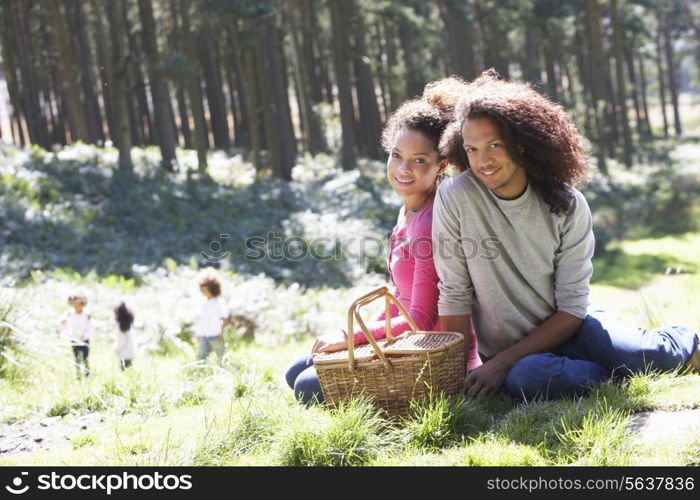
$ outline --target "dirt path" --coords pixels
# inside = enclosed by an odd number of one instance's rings
[[[0,424],[0,457],[5,457],[23,453],[30,453],[43,450],[55,451],[62,448],[71,446],[71,439],[82,430],[92,429],[99,430],[104,422],[104,416],[98,413],[93,413],[74,418],[49,417],[38,420],[31,420],[9,424]]]

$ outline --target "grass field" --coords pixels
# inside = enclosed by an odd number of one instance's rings
[[[60,346],[49,325],[37,328],[36,341],[17,361],[22,367],[9,367],[0,383],[0,420],[8,431],[12,424],[39,428],[39,434],[55,429],[61,438],[34,451],[0,455],[0,464],[125,465],[511,465],[578,464],[603,465],[644,464],[684,465],[700,463],[700,434],[647,446],[627,428],[633,413],[640,410],[700,408],[700,375],[647,374],[600,387],[589,396],[568,400],[518,404],[503,395],[485,400],[435,400],[415,409],[412,419],[399,423],[385,421],[361,401],[339,410],[299,407],[283,380],[284,367],[310,344],[311,336],[280,343],[270,342],[261,331],[260,342],[245,343],[231,330],[224,363],[195,364],[192,344],[161,341],[143,346],[132,370],[121,373],[111,348],[109,328],[97,332],[91,356],[93,375],[88,381],[76,381],[67,346]],[[698,258],[699,233],[620,243],[615,265],[630,269],[630,283],[594,284],[592,301],[650,328],[670,321],[700,326]],[[193,270],[175,268],[168,276],[148,278],[143,286],[91,283],[91,293],[105,303],[118,294],[140,303],[143,310],[165,314],[165,308],[177,309],[158,300],[160,289],[181,288],[192,279]],[[49,281],[24,287],[16,298],[19,316],[26,307],[37,308],[39,300],[47,305],[42,316],[50,319],[60,312],[63,293],[72,286],[68,281]],[[303,291],[288,287],[285,298],[310,312],[328,300],[346,305],[360,288],[320,291],[315,303],[302,304]],[[674,262],[673,267],[651,269],[645,261],[643,284],[635,274],[639,255],[665,256],[659,262]],[[70,426],[88,414],[99,414],[86,425]],[[44,428],[39,420],[59,416]],[[96,318],[106,321],[96,303]],[[231,274],[229,281],[234,288],[237,278]],[[177,306],[187,307],[188,296]],[[607,265],[600,261],[596,273]]]

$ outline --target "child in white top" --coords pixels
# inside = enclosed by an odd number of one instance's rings
[[[89,343],[93,330],[92,318],[84,309],[87,302],[87,298],[85,294],[81,292],[77,292],[68,296],[68,304],[73,308],[63,315],[60,322],[62,332],[69,340],[73,350],[78,378],[81,378],[82,375],[89,376],[88,356],[89,356]]]
[[[122,370],[131,366],[132,361],[135,356],[135,339],[133,331],[131,327],[134,321],[134,315],[131,309],[122,301],[114,310],[117,329],[115,350],[120,360],[120,365]]]
[[[198,343],[198,359],[203,360],[207,359],[211,351],[214,350],[220,359],[223,353],[224,345],[222,331],[225,326],[229,324],[229,314],[225,304],[220,297],[221,291],[221,284],[218,278],[211,274],[207,274],[199,282],[200,290],[207,300],[202,304],[198,320],[196,324],[195,333]]]

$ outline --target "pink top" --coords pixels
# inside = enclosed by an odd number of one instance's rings
[[[399,230],[395,225],[391,237],[391,251],[389,257],[389,270],[391,279],[395,286],[394,294],[407,311],[420,331],[440,331],[437,306],[439,293],[438,288],[438,278],[433,261],[432,244],[432,219],[434,198],[430,198],[406,225]],[[391,311],[391,330],[393,335],[398,335],[411,329],[408,323],[400,314],[398,307],[392,304]],[[470,332],[470,350],[468,364],[470,370],[482,365],[478,353],[478,344],[473,326]],[[383,311],[375,320],[367,325],[372,336],[377,340],[385,337],[385,315]],[[355,344],[368,343],[364,334],[359,328],[354,335]]]

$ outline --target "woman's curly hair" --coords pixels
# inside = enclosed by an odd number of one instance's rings
[[[464,170],[470,168],[469,161],[463,146],[462,125],[467,120],[486,117],[491,119],[499,130],[501,138],[512,161],[525,169],[529,182],[541,195],[553,213],[561,215],[569,212],[572,196],[567,186],[575,187],[586,180],[587,161],[581,135],[562,106],[540,94],[527,84],[502,80],[495,70],[491,69],[481,74],[478,78],[468,85],[455,109],[455,118],[443,135],[440,146],[441,155],[447,158],[457,169]]]
[[[398,132],[405,129],[414,130],[422,133],[433,142],[435,149],[439,151],[439,145],[443,133],[452,120],[456,104],[463,95],[467,87],[467,83],[457,77],[453,76],[427,84],[421,97],[405,101],[390,117],[383,130],[381,141],[382,146],[387,153],[391,152],[394,140]],[[444,160],[444,156],[440,154],[439,160]]]

